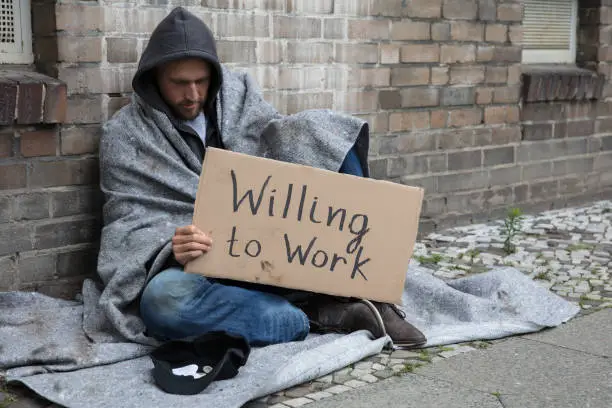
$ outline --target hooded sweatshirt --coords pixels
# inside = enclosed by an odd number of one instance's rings
[[[155,69],[165,63],[186,58],[200,58],[206,61],[211,69],[211,79],[204,111],[206,118],[206,146],[223,148],[217,124],[215,105],[216,99],[222,83],[222,70],[217,54],[216,45],[212,32],[203,21],[193,14],[181,7],[177,7],[161,21],[153,32],[140,60],[138,68],[132,82],[133,89],[140,97],[155,109],[166,114],[197,156],[203,159],[204,151],[204,145],[196,132],[177,118],[163,99],[156,82]]]

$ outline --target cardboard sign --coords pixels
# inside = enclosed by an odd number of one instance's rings
[[[406,274],[416,238],[424,190],[390,182],[364,178],[211,148],[207,148],[196,199],[193,224],[211,236],[214,242],[211,250],[186,266],[185,271],[212,277],[223,278],[341,296],[362,298],[400,304]]]

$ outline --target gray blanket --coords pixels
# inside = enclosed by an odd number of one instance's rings
[[[387,338],[373,340],[367,331],[357,332],[350,335],[313,335],[301,342],[276,345],[253,350],[246,365],[234,379],[214,383],[202,393],[194,396],[179,396],[164,393],[154,385],[151,374],[152,364],[146,354],[152,347],[123,341],[100,343],[93,340],[87,327],[91,305],[96,303],[100,295],[90,281],[84,285],[83,303],[49,298],[40,294],[16,292],[0,293],[0,367],[7,368],[8,380],[22,383],[47,399],[67,407],[142,407],[145,400],[149,407],[204,406],[239,407],[248,401],[327,374],[380,351],[388,342]],[[403,307],[409,319],[427,335],[429,345],[447,344],[479,339],[493,339],[559,325],[574,316],[580,309],[536,284],[514,268],[500,268],[490,272],[456,280],[446,283],[432,276],[429,270],[411,264],[407,275]]]
[[[373,340],[367,331],[347,335],[311,336],[303,342],[277,345],[254,350],[246,365],[235,378],[214,384],[201,394],[190,397],[180,397],[163,393],[153,385],[150,370],[152,366],[147,354],[158,343],[144,334],[144,325],[138,315],[138,298],[146,282],[163,268],[171,251],[169,242],[177,226],[190,224],[202,162],[174,128],[167,117],[134,95],[134,103],[121,110],[105,127],[101,141],[101,186],[105,195],[104,222],[98,269],[102,284],[99,288],[92,280],[84,283],[81,302],[60,300],[33,293],[0,293],[0,369],[6,369],[10,381],[21,382],[52,401],[68,407],[162,407],[186,405],[186,401],[201,406],[239,407],[247,401],[323,375],[378,352],[389,342],[386,338]],[[408,316],[426,335],[430,345],[499,337],[557,325],[576,314],[578,309],[535,284],[516,270],[505,269],[445,284],[420,268],[412,266],[407,275],[404,303]],[[337,171],[348,150],[356,143],[363,160],[367,152],[367,125],[359,119],[323,110],[310,111],[290,116],[282,116],[266,103],[254,83],[245,75],[224,71],[224,80],[217,106],[221,136],[226,147],[235,151]]]

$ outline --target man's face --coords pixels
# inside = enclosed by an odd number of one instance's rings
[[[157,74],[157,81],[163,98],[173,111],[180,119],[189,120],[193,119],[200,113],[206,100],[210,83],[210,68],[208,63],[200,59],[189,59],[173,61],[163,65],[159,70]]]

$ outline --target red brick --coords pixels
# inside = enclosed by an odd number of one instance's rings
[[[87,3],[78,5],[74,4],[63,4],[55,2],[57,4],[52,4],[55,8],[56,23],[57,28],[53,26],[53,30],[69,31],[75,33],[84,33],[104,30],[104,8],[97,5],[91,5]],[[54,20],[47,17],[47,20]]]
[[[442,0],[411,0],[406,2],[402,2],[404,9],[403,15],[408,17],[417,18],[438,18],[441,16]]]
[[[381,44],[380,51],[380,64],[396,64],[400,62],[400,47],[395,44]]]
[[[13,140],[14,136],[12,131],[4,132],[0,133],[0,158],[12,157],[13,153]]]
[[[500,87],[494,89],[494,103],[518,103],[520,96],[520,90],[518,86],[514,86],[510,87]]]
[[[384,90],[379,92],[379,104],[381,109],[394,109],[401,108],[401,95],[399,90]]]
[[[425,85],[429,83],[430,74],[429,72],[429,68],[425,67],[416,67],[412,68],[393,68],[391,72],[391,86],[402,86],[421,85]]]
[[[324,28],[323,30],[324,34],[324,38],[329,39],[344,39],[346,35],[347,29],[347,25],[346,20],[333,18],[334,19],[324,19]]]
[[[400,91],[402,99],[402,107],[426,107],[435,106],[439,105],[439,90],[436,88],[405,88]]]
[[[449,127],[460,127],[477,125],[482,122],[482,109],[478,108],[470,108],[468,109],[462,109],[454,110],[450,111],[449,118]]]
[[[84,127],[74,127],[61,130],[61,155],[74,155],[90,153],[95,153],[98,149],[100,134],[100,127],[96,125],[92,126]]]
[[[26,186],[26,164],[6,164],[4,165],[0,165],[0,190],[22,188]]]
[[[138,62],[138,53],[137,49],[138,41],[136,38],[106,38],[107,61],[111,63],[133,63]]]
[[[356,92],[340,92],[335,94],[335,106],[346,112],[355,113],[365,113],[376,112],[378,109],[378,92],[374,91],[358,91]]]
[[[49,156],[55,156],[57,148],[57,129],[46,129],[29,132],[20,133],[20,148],[22,156],[26,157]]]
[[[442,45],[441,49],[440,58],[440,62],[448,64],[455,63],[461,63],[474,62],[476,59],[476,47],[473,45]]]
[[[371,41],[372,40],[382,40],[380,39],[388,40],[390,33],[388,20],[349,20],[348,25],[348,39],[359,39]]]
[[[519,45],[522,43],[523,39],[523,28],[519,25],[511,25],[509,29],[509,39],[511,43],[515,45]]]
[[[15,110],[17,98],[17,88],[18,86],[16,82],[0,76],[0,125],[8,125],[13,123],[15,119]]]
[[[523,15],[522,5],[517,3],[506,3],[502,4],[498,4],[497,15],[498,20],[503,21],[514,21],[518,22],[522,21]]]
[[[401,21],[394,21],[392,26],[391,35],[391,40],[428,40],[431,38],[430,29],[430,23],[426,22],[419,22],[403,20]]]
[[[67,107],[67,88],[65,84],[57,82],[50,82],[46,84],[45,91],[44,111],[43,116],[43,122],[51,124],[54,123],[62,123],[66,121]]]
[[[101,62],[103,46],[102,37],[76,37],[73,35],[57,36],[58,52],[58,60],[62,62],[67,62],[71,63],[78,62]]]
[[[436,110],[431,112],[431,128],[446,128],[447,125],[448,111],[444,110]]]
[[[415,129],[425,129],[430,127],[429,111],[419,111],[417,112],[411,112],[391,113],[389,117],[389,130],[393,132],[414,130]]]
[[[485,66],[452,66],[450,72],[450,83],[453,85],[461,84],[462,85],[476,85],[484,82],[485,78]]]
[[[337,44],[336,49],[336,62],[353,63],[378,63],[378,45],[374,44]]]
[[[403,8],[404,8],[401,2],[390,1],[375,1],[370,3],[370,7],[369,14],[372,16],[399,17],[402,16]],[[315,1],[311,0],[306,0],[315,3],[321,0]],[[367,1],[363,3],[367,3]]]
[[[423,63],[428,62],[438,62],[440,58],[440,46],[437,44],[412,44],[401,47],[401,62],[407,63],[414,62],[416,63],[419,62]]]
[[[431,29],[431,35],[433,41],[449,41],[451,37],[451,31],[449,23],[433,23]]]
[[[520,64],[516,64],[514,65],[510,65],[508,68],[508,79],[507,81],[508,85],[514,85],[519,84],[521,83],[522,65]]]
[[[476,103],[480,105],[484,105],[491,104],[493,100],[493,89],[491,88],[477,88],[476,93]]]
[[[445,0],[443,7],[443,17],[447,19],[463,19],[472,20],[476,19],[478,10],[478,6],[476,0]]]
[[[17,111],[17,123],[22,124],[34,124],[41,123],[43,118],[43,104],[44,86],[42,82],[24,79],[19,84],[19,93]]]
[[[504,66],[501,67],[489,66],[486,69],[486,76],[485,81],[489,84],[506,84],[508,80],[508,68]]]
[[[286,53],[287,62],[294,63],[325,64],[333,62],[333,43],[329,42],[325,43],[313,43],[287,42]],[[376,52],[376,60],[377,58],[377,50]],[[350,52],[348,58],[350,58]]]
[[[322,23],[321,19],[300,17],[274,16],[273,22],[274,28],[274,38],[321,38],[321,31]]]
[[[495,47],[491,46],[479,46],[477,50],[477,58],[476,58],[478,62],[488,62],[493,60],[495,55]]]
[[[518,107],[514,106],[490,106],[485,108],[485,124],[492,124],[515,123],[519,121],[519,112]]]
[[[496,46],[493,55],[493,60],[499,62],[520,62],[522,57],[521,51],[522,51],[521,47],[517,46]]]
[[[501,24],[488,24],[486,28],[486,33],[485,40],[488,42],[495,42],[502,43],[506,42],[508,35],[507,36],[508,30],[508,26]]]
[[[389,68],[384,68],[363,68],[361,69],[357,68],[348,70],[347,81],[348,87],[356,88],[373,87],[389,87],[391,71]],[[342,83],[341,88],[345,85]]]
[[[484,37],[484,26],[482,23],[478,23],[465,21],[453,21],[451,24],[451,39],[454,41],[482,41]]]
[[[447,67],[432,67],[431,70],[431,83],[434,85],[444,85],[448,84],[449,80],[449,68]]]
[[[286,110],[288,115],[310,109],[331,109],[333,106],[333,92],[318,92],[316,93],[299,93],[301,94],[292,93],[287,95]]]
[[[65,159],[63,160],[47,161],[33,162],[29,182],[30,187],[49,187],[74,185],[95,184],[98,182],[98,163],[97,159],[89,159],[69,160]]]

